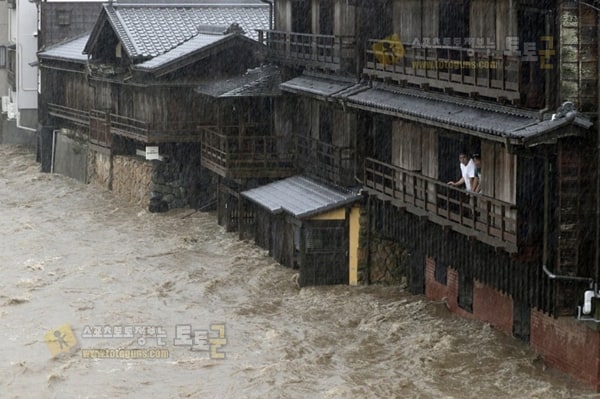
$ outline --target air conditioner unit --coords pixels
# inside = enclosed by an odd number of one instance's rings
[[[5,113],[9,110],[8,109],[10,102],[10,97],[8,96],[2,96],[2,112]]]
[[[15,119],[17,114],[17,108],[16,103],[9,103],[8,109],[7,112],[7,118],[10,119]]]

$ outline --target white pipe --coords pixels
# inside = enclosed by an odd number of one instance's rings
[[[17,112],[16,123],[16,127],[19,129],[21,129],[32,132],[37,132],[37,129],[25,126],[22,126],[20,123],[20,112]]]
[[[52,141],[51,158],[51,162],[50,173],[54,173],[54,163],[55,153],[56,135],[56,130],[53,130],[52,137]]]
[[[582,310],[583,314],[590,314],[592,310],[592,298],[595,297],[595,291],[593,290],[586,290],[584,294],[584,304]]]

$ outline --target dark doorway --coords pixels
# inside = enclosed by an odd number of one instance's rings
[[[292,0],[292,31],[298,33],[311,33],[311,22],[312,18],[311,13],[311,2],[306,0]]]
[[[539,60],[528,59],[528,56],[534,57],[538,57],[538,51],[548,47],[552,44],[540,40],[547,35],[546,30],[546,10],[542,10],[535,8],[522,8],[518,13],[519,39],[519,48],[523,53],[524,58],[521,64],[521,89],[522,96],[521,100],[524,105],[529,108],[543,108],[545,99],[545,69],[542,69]],[[534,44],[534,49],[530,48],[531,44]],[[556,44],[552,43],[553,48],[556,48]]]
[[[439,38],[452,38],[454,44],[454,38],[460,38],[462,43],[464,43],[464,39],[469,37],[469,24],[470,2],[469,0],[440,0],[439,7]]]
[[[316,220],[304,222],[301,231],[301,255],[299,284],[302,286],[317,285],[347,284],[349,276],[348,267],[348,232],[346,220]]]
[[[334,35],[334,9],[332,0],[321,0],[319,3],[319,34],[326,35]]]

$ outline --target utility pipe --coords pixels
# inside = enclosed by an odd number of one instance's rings
[[[542,265],[543,270],[550,280],[556,280],[578,281],[586,281],[590,283],[590,287],[593,287],[594,280],[590,277],[569,276],[567,275],[557,275],[549,271],[545,264]]]

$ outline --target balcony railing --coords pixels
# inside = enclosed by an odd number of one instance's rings
[[[388,40],[369,40],[365,55],[364,74],[372,77],[416,85],[425,86],[471,95],[475,93],[480,96],[506,101],[518,102],[521,98],[520,78],[522,61],[520,56],[512,55],[506,55],[501,51],[439,46],[431,47],[414,47],[404,43],[404,55],[399,48],[399,43]]]
[[[89,114],[89,139],[90,143],[98,146],[110,148],[112,144],[112,135],[110,131],[110,126],[109,113],[104,111],[92,109]]]
[[[55,117],[70,121],[79,126],[88,127],[90,122],[90,119],[88,111],[62,105],[54,104],[50,103],[47,105],[48,109],[48,114]]]
[[[259,30],[259,41],[268,46],[272,54],[278,62],[309,67],[316,67],[336,71],[344,68],[343,61],[347,59],[351,60],[354,56],[354,51],[355,41],[353,37],[299,33],[270,30]]]
[[[394,203],[412,213],[425,216],[430,220],[438,224],[450,227],[460,233],[474,238],[512,253],[517,252],[517,231],[516,208],[512,204],[482,195],[467,192],[431,178],[370,158],[366,158],[364,166],[364,186],[368,189],[380,194],[389,199]]]
[[[267,177],[271,178],[284,177],[294,174],[294,143],[293,138],[284,136],[262,135],[244,136],[239,134],[239,126],[224,126],[218,127],[202,127],[202,154],[201,162],[203,166],[224,177],[233,178]]]
[[[128,137],[139,141],[148,143],[169,142],[198,142],[202,139],[199,133],[199,123],[194,121],[174,121],[158,124],[110,113],[110,130],[112,134]]]
[[[331,183],[343,186],[349,186],[354,184],[354,149],[351,147],[341,147],[325,143],[311,137],[303,136],[296,136],[297,150],[297,168],[307,174],[313,176],[323,179]]]

